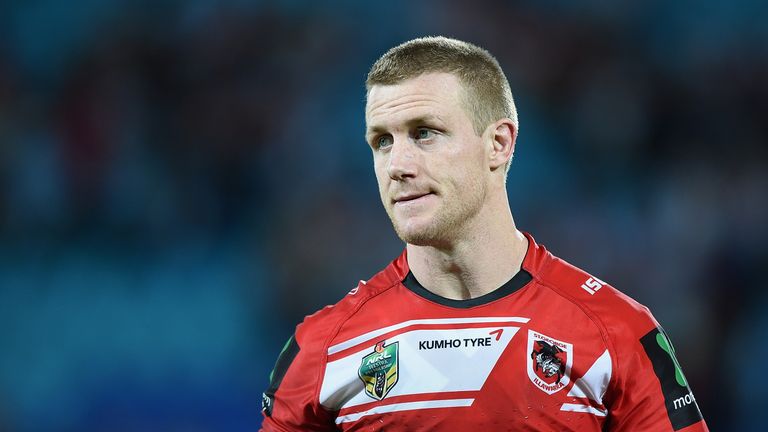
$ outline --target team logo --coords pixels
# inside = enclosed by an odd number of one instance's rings
[[[398,381],[398,341],[385,346],[385,341],[382,340],[376,344],[373,352],[363,357],[358,373],[365,386],[365,393],[376,400],[382,400],[396,384]]]
[[[545,393],[552,394],[566,387],[570,381],[570,374],[573,358],[573,345],[547,336],[529,329],[528,333],[527,364],[527,373],[533,384]]]

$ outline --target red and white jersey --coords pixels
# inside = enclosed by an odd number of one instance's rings
[[[528,235],[529,247],[520,272],[503,286],[483,296],[468,300],[451,300],[439,297],[422,287],[409,270],[406,252],[367,282],[362,282],[338,303],[307,317],[282,351],[263,399],[263,431],[465,431],[476,430],[499,431],[708,431],[706,425],[676,358],[670,341],[649,310],[597,278],[553,256]]]

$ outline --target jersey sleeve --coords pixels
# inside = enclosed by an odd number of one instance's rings
[[[608,431],[675,431],[696,432],[708,430],[690,387],[676,358],[674,349],[668,336],[645,307],[636,304],[627,306],[635,310],[628,310],[621,321],[607,327],[616,352],[616,364],[617,373],[609,388],[607,402],[609,410]]]
[[[316,431],[320,432],[337,430],[332,415],[319,404],[318,387],[324,361],[323,341],[308,334],[301,324],[295,334],[288,340],[280,354],[270,377],[270,383],[262,398],[262,412],[263,416],[262,431],[271,432]]]

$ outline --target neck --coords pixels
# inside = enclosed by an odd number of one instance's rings
[[[433,293],[446,298],[458,300],[475,298],[491,292],[511,279],[520,269],[527,250],[528,242],[527,238],[517,230],[507,203],[503,218],[498,218],[499,212],[490,212],[498,217],[489,224],[474,223],[477,228],[469,227],[466,234],[448,244],[438,247],[407,244],[407,252],[409,268],[421,285]]]

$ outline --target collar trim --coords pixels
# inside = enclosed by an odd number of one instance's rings
[[[403,286],[417,295],[429,301],[448,307],[463,309],[484,305],[505,297],[521,289],[533,279],[531,274],[523,268],[508,281],[500,287],[490,292],[479,297],[463,300],[448,299],[433,293],[422,286],[415,277],[410,270],[402,282]]]

